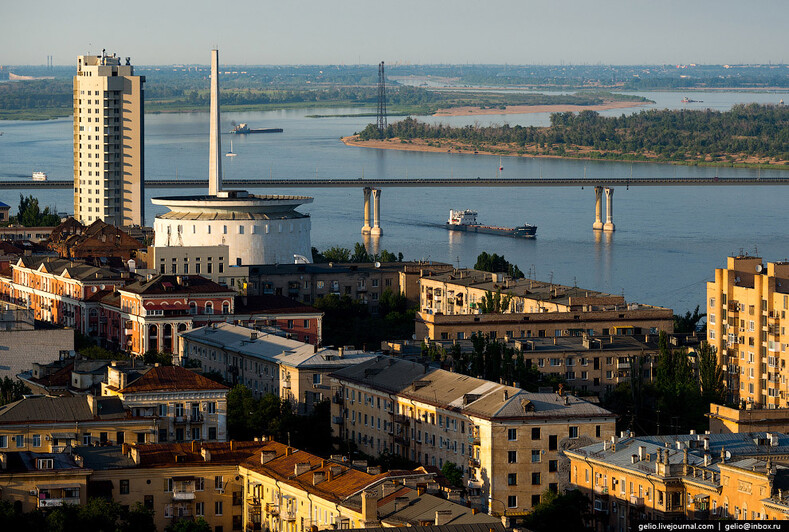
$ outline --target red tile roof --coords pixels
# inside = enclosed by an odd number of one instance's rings
[[[244,442],[202,442],[180,443],[132,444],[139,454],[139,466],[156,466],[171,467],[177,464],[204,465],[219,464],[237,464],[258,452],[265,446],[265,442],[246,441]],[[210,453],[210,460],[206,461],[202,454],[203,448]]]
[[[129,393],[159,391],[204,390],[228,390],[228,387],[180,366],[162,366],[152,368],[140,377],[121,390],[122,393]]]

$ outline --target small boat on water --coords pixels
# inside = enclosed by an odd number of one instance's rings
[[[536,237],[537,226],[526,224],[513,228],[508,228],[482,225],[477,222],[477,212],[469,209],[464,210],[450,210],[450,214],[446,226],[447,230],[505,236],[517,238],[521,238],[532,239]]]
[[[35,181],[47,181],[48,177],[46,173],[44,172],[38,171],[34,171],[32,174],[32,180]]]
[[[248,124],[244,123],[241,123],[236,125],[230,132],[232,134],[243,134],[266,133],[278,133],[283,132],[283,128],[249,128]]]
[[[684,97],[681,101],[681,103],[703,103],[703,101],[699,100],[694,100],[687,97]]]
[[[233,152],[232,138],[231,141],[230,151],[225,154],[226,157],[233,157],[237,156],[237,154]]]

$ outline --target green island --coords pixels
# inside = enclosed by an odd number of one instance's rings
[[[418,87],[393,86],[386,97],[390,116],[431,115],[441,110],[463,107],[486,109],[504,109],[509,106],[567,105],[576,106],[597,106],[614,102],[639,104],[651,101],[642,97],[596,90],[580,91],[574,94],[544,94],[508,92],[499,93],[479,91],[430,90]],[[271,88],[253,80],[237,80],[221,91],[223,112],[240,112],[306,108],[359,108],[359,114],[309,115],[315,118],[358,116],[375,116],[377,101],[377,88],[373,86],[344,86],[326,85],[309,88],[302,86],[286,86]],[[45,120],[70,116],[73,111],[71,79],[43,79],[0,84],[0,120]],[[205,82],[193,80],[171,80],[158,82],[151,79],[146,86],[145,110],[149,113],[204,112],[209,108],[209,92]]]
[[[382,148],[428,151],[485,153],[520,156],[537,156],[672,163],[695,165],[762,167],[789,169],[789,107],[782,105],[734,105],[730,111],[694,110],[644,110],[638,113],[606,118],[593,111],[552,113],[549,127],[529,127],[504,125],[484,127],[476,126],[452,127],[440,124],[427,124],[410,117],[390,124],[382,133],[372,123],[355,136],[344,139],[346,144]]]

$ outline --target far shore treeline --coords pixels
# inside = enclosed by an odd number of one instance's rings
[[[519,126],[475,126],[453,127],[442,124],[427,124],[410,117],[390,124],[384,131],[379,131],[374,123],[359,133],[359,140],[396,139],[406,143],[416,139],[427,141],[427,145],[451,148],[459,144],[469,149],[515,155],[546,155],[664,162],[770,164],[789,165],[789,107],[782,105],[734,105],[730,111],[696,110],[648,110],[616,117],[604,117],[593,111],[552,113],[549,127]]]

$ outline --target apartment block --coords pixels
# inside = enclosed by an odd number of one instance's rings
[[[115,364],[108,367],[106,382],[102,382],[102,396],[119,398],[135,417],[156,420],[156,438],[149,440],[158,442],[198,440],[223,441],[227,440],[227,399],[228,387],[179,366],[160,366],[137,368],[133,366]]]
[[[393,454],[427,465],[441,467],[448,461],[462,468],[472,504],[500,514],[527,510],[539,503],[545,489],[561,490],[567,478],[567,465],[560,451],[611,437],[615,429],[615,414],[571,395],[550,393],[529,393],[521,389],[434,368],[418,363],[383,356],[333,373],[332,428],[339,437],[369,455]]]
[[[374,358],[373,354],[352,350],[325,348],[243,327],[222,323],[184,332],[181,336],[179,363],[183,365],[189,360],[198,362],[203,371],[216,371],[223,375],[226,381],[247,386],[257,397],[272,393],[290,401],[299,413],[310,413],[315,403],[330,397],[332,392],[328,376],[333,371],[364,362]]]
[[[789,406],[789,388],[786,381],[787,346],[789,346],[789,333],[786,329],[786,313],[789,308],[789,262],[775,262],[764,265],[761,257],[737,256],[728,258],[726,269],[715,269],[715,281],[707,283],[707,335],[709,344],[716,348],[719,358],[725,369],[730,401],[740,402],[754,408],[776,408]]]
[[[789,477],[789,468],[780,463],[789,450],[789,439],[785,434],[759,432],[743,434],[689,434],[634,437],[630,432],[606,441],[564,451],[570,462],[570,483],[589,497],[593,511],[590,525],[597,531],[626,531],[637,520],[782,520],[789,518],[789,493],[784,488]]]
[[[128,57],[123,65],[119,56],[103,54],[99,56],[79,56],[76,75],[73,82],[74,213],[77,220],[87,225],[99,219],[116,226],[133,225],[144,225],[144,76],[135,76]]]

